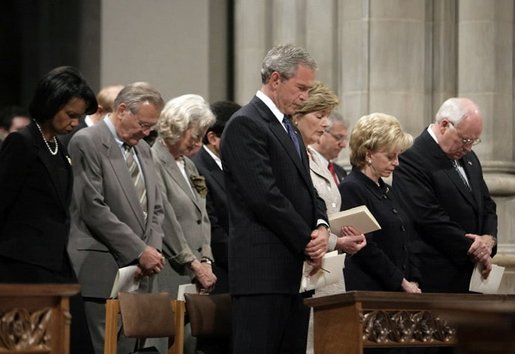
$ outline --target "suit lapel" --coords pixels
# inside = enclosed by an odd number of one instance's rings
[[[310,170],[318,176],[324,179],[326,182],[331,183],[329,179],[328,173],[325,171],[329,172],[330,171],[326,168],[319,165],[319,160],[316,156],[316,152],[314,152],[312,148],[308,146],[308,151],[311,156],[309,157],[311,162],[309,165]]]
[[[166,166],[165,171],[168,175],[184,192],[192,201],[198,208],[198,202],[196,196],[193,195],[192,190],[193,187],[190,187],[189,182],[190,181],[186,181],[176,161],[167,149],[165,145],[162,142],[158,141],[154,144],[157,144],[156,149],[157,154],[156,155],[164,166]],[[186,169],[186,162],[185,167]]]
[[[191,193],[195,188],[188,179],[189,186],[187,187],[191,186],[191,190],[190,188],[187,189],[191,192],[189,194],[191,199],[195,205],[199,210],[202,210],[200,205],[199,202],[199,195],[195,192]],[[185,170],[187,176],[198,175],[198,173],[193,169],[191,160],[185,158],[184,160],[184,164]]]
[[[67,206],[64,193],[69,192],[63,190],[60,186],[60,182],[50,160],[52,157],[49,152],[47,147],[43,140],[41,134],[34,123],[31,127],[31,133],[33,137],[34,145],[37,150],[37,155],[40,160],[45,168],[51,182],[57,200],[62,204],[63,208],[67,209]],[[56,140],[59,147],[59,151],[58,156],[62,158],[63,154],[62,146],[57,138]],[[71,175],[69,165],[67,165],[69,178]],[[70,179],[68,179],[68,186],[71,186]]]
[[[445,154],[427,131],[425,129],[421,137],[423,140],[424,145],[428,147],[428,153],[431,158],[435,160],[436,165],[440,167],[455,186],[458,191],[464,198],[467,201],[475,207],[477,207],[477,205],[473,198],[472,194],[468,188],[464,184],[461,178],[457,173],[458,173],[454,168],[451,161]]]
[[[101,134],[103,134],[103,144],[104,152],[120,185],[128,187],[122,189],[132,210],[142,228],[145,229],[145,223],[141,207],[134,186],[132,179],[131,179],[127,165],[121,150],[105,123],[101,121],[102,126],[100,130]]]
[[[224,176],[223,172],[218,165],[205,149],[200,150],[200,157],[205,167],[209,172],[213,179],[221,189],[223,191],[225,191],[225,187]]]
[[[155,206],[155,193],[149,193],[149,191],[153,191],[155,188],[154,182],[155,184],[154,178],[152,178],[151,172],[156,167],[154,167],[152,158],[149,156],[144,156],[143,150],[141,144],[148,144],[142,140],[134,147],[136,152],[144,178],[145,186],[147,193],[146,192],[147,200],[147,206],[148,216],[150,216]],[[147,217],[147,222],[152,218]]]
[[[302,177],[308,185],[311,185],[311,182],[308,177],[307,159],[307,153],[301,138],[299,138],[299,141],[301,157],[300,159],[291,139],[285,129],[282,125],[276,118],[270,120],[270,128],[272,132],[277,139],[283,147],[292,161],[293,161],[295,165]]]
[[[462,164],[468,179],[468,181],[472,191],[472,196],[473,196],[477,206],[479,210],[479,206],[481,203],[481,190],[480,179],[477,172],[479,166],[475,166],[474,162],[470,159],[468,154],[462,158]]]

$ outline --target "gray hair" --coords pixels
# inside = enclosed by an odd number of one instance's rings
[[[314,70],[317,70],[317,63],[305,49],[300,47],[296,47],[290,44],[282,45],[276,46],[269,50],[262,62],[261,75],[262,83],[265,84],[269,81],[270,77],[273,72],[278,72],[283,78],[288,79],[294,75],[299,65],[304,65]]]
[[[461,97],[454,97],[446,100],[440,107],[438,111],[435,116],[435,123],[440,123],[443,119],[447,119],[455,125],[457,125],[472,112],[475,112],[479,114],[479,108],[474,102],[467,98]]]
[[[348,121],[347,121],[343,118],[342,114],[336,111],[332,111],[328,117],[328,125],[325,130],[327,132],[331,132],[332,128],[335,123],[339,123],[343,125],[345,129],[348,129],[350,125]]]
[[[161,139],[171,144],[177,143],[180,139],[184,132],[191,128],[196,136],[202,137],[208,128],[215,123],[215,117],[210,108],[209,104],[201,96],[194,94],[185,94],[172,99],[167,102],[161,113],[157,126],[158,133]]]
[[[126,104],[127,108],[131,113],[136,114],[139,110],[141,104],[147,102],[153,105],[160,111],[163,109],[164,101],[160,93],[149,84],[145,82],[135,82],[124,87],[118,94],[113,103],[113,111],[122,103]]]

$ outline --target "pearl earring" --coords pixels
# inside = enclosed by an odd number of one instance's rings
[[[371,159],[368,159],[367,162],[370,166],[371,163]]]

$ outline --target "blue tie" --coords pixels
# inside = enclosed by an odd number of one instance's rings
[[[285,127],[290,138],[294,144],[296,150],[299,157],[301,157],[300,150],[300,146],[298,138],[296,133],[290,122],[290,121],[287,116],[284,116],[282,122]]]

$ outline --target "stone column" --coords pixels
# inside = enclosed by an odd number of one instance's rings
[[[515,126],[513,105],[514,101],[514,0],[489,1],[473,0],[459,0],[458,26],[459,30],[458,61],[458,95],[470,97],[480,105],[484,118],[484,124],[481,144],[474,149],[481,158],[488,186],[497,204],[499,221],[498,254],[493,260],[497,263],[507,267],[503,282],[503,291],[515,292],[515,148],[514,138]]]
[[[268,0],[264,1],[244,0],[235,0],[235,93],[236,101],[242,104],[247,103],[261,85],[260,76],[261,63],[264,56],[269,49],[275,45],[289,43],[305,47],[319,63],[318,78],[336,91],[338,78],[335,73],[341,69],[337,63],[338,33],[335,29],[337,25],[337,11],[339,0],[319,0],[315,1],[301,0]]]

